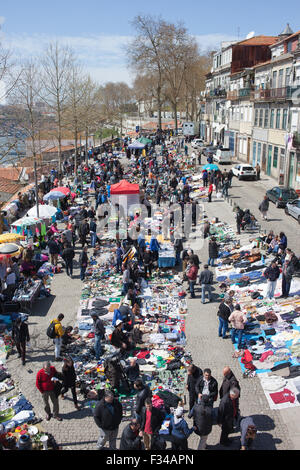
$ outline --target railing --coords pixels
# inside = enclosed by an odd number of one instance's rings
[[[227,94],[225,89],[214,89],[216,90],[212,90],[209,92],[209,96],[212,97],[226,97],[226,93]]]
[[[288,88],[290,87],[281,87],[279,88],[263,89],[254,91],[252,96],[255,101],[266,101],[273,100],[286,99],[288,94]]]
[[[239,91],[239,97],[250,97],[251,89],[249,88],[241,88]]]
[[[235,100],[239,99],[238,92],[238,90],[232,90],[234,91],[229,91],[227,94],[227,99],[230,100]]]

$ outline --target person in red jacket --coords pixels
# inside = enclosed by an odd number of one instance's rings
[[[196,283],[197,279],[198,272],[198,268],[192,260],[190,263],[189,271],[188,269],[187,275],[189,284],[190,297],[192,298],[195,298],[194,287]]]
[[[46,414],[46,420],[49,421],[52,416],[49,403],[49,398],[51,399],[53,406],[53,416],[57,421],[62,421],[62,418],[58,417],[59,409],[58,395],[55,392],[55,384],[59,378],[62,378],[61,374],[55,369],[55,367],[51,366],[50,362],[43,363],[43,368],[38,371],[36,378],[36,386],[42,395],[45,407],[44,407]]]

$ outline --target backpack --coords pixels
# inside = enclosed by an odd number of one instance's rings
[[[54,339],[55,339],[56,335],[55,328],[55,323],[52,321],[48,327],[46,333],[49,338]]]

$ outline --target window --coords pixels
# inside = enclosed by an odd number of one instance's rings
[[[273,72],[272,81],[272,88],[276,88],[277,80],[277,71],[275,71]]]
[[[284,173],[285,169],[285,149],[281,148],[280,153],[280,173]]]
[[[276,168],[277,168],[278,158],[278,147],[274,146],[273,162],[273,167]]]
[[[279,70],[278,83],[278,88],[282,88],[283,84],[283,69],[281,69]]]
[[[265,109],[264,124],[264,128],[268,128],[269,122],[269,109]]]
[[[291,72],[291,68],[287,68],[286,70],[285,81],[285,86],[289,86],[290,84],[290,78]]]
[[[270,122],[270,128],[273,129],[274,127],[274,120],[275,110],[273,109],[271,109]]]
[[[259,111],[257,108],[255,111],[255,117],[254,126],[257,127],[258,123],[258,115]]]
[[[280,124],[281,110],[279,109],[277,109],[276,114],[276,129],[280,129]]]
[[[287,125],[288,111],[289,110],[285,109],[283,111],[282,125],[282,129],[285,130],[287,129]]]
[[[259,127],[262,127],[263,125],[263,109],[260,109],[259,114]]]

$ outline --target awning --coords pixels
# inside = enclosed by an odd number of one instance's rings
[[[121,180],[118,184],[111,185],[110,193],[111,195],[118,194],[125,194],[123,195],[130,194],[139,194],[140,190],[138,184],[132,184],[125,180]]]

